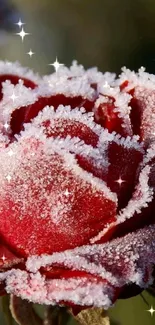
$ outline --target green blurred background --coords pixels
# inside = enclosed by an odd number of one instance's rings
[[[14,25],[19,16],[26,24],[24,27],[25,31],[31,33],[22,43],[20,37],[13,34],[13,31],[5,32],[1,32],[0,43],[0,55],[1,59],[18,60],[24,65],[30,66],[41,73],[46,73],[53,70],[47,65],[54,61],[57,54],[60,62],[70,65],[73,59],[76,59],[86,67],[94,66],[98,66],[100,70],[105,71],[105,70],[119,72],[121,67],[125,65],[132,69],[136,69],[142,65],[146,67],[149,72],[155,73],[155,0],[45,0],[7,0],[8,3],[14,5],[14,16],[11,14],[11,23],[3,22],[5,29],[10,28],[12,23],[12,29],[16,27],[15,32],[19,31],[19,27]],[[36,54],[31,59],[26,53],[31,48]],[[0,0],[0,2],[6,3],[6,0]]]
[[[131,69],[137,69],[141,66],[145,66],[148,72],[155,73],[155,0],[46,0],[0,0],[0,60],[4,59],[12,61],[20,61],[22,65],[28,66],[40,73],[48,73],[54,70],[48,64],[54,62],[57,55],[59,61],[69,66],[74,59],[81,63],[86,67],[97,66],[102,71],[113,71],[119,73],[122,66],[126,66]],[[140,295],[136,297],[125,300],[119,300],[114,307],[109,310],[112,325],[151,325],[155,324],[155,312],[153,316],[145,310],[150,309],[151,305],[155,308],[155,299],[145,291],[144,295],[148,302],[149,306],[145,303]],[[14,34],[20,31],[19,27],[15,24],[19,18],[25,23],[24,28],[26,32],[31,33],[31,35],[25,37],[23,44],[21,38]],[[35,54],[31,59],[27,53],[31,49]],[[3,317],[1,315],[0,325],[5,324]]]

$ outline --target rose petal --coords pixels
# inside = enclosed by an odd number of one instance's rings
[[[131,198],[126,206],[121,210],[117,216],[117,221],[112,224],[111,225],[108,231],[109,237],[111,231],[111,239],[113,238],[122,237],[132,231],[134,231],[147,225],[154,224],[155,220],[153,212],[155,205],[155,194],[153,189],[150,185],[150,180],[152,177],[151,166],[147,165],[141,170],[138,182],[135,187]],[[98,234],[98,235],[91,239],[91,243],[100,243],[105,242],[105,229]]]
[[[43,111],[39,113],[37,117],[33,119],[31,125],[23,124],[26,130],[31,128],[31,126],[36,127],[36,132],[42,129],[44,134],[48,137],[57,138],[71,138],[75,139],[77,143],[73,147],[70,143],[70,152],[74,152],[76,154],[76,158],[80,167],[89,172],[93,173],[93,175],[100,178],[105,179],[105,173],[107,173],[107,169],[108,165],[106,149],[107,137],[107,130],[102,129],[101,127],[94,122],[94,113],[87,113],[84,108],[79,109],[79,108],[72,109],[70,106],[59,105],[56,111],[53,107],[46,106]],[[102,151],[97,148],[99,138],[99,134],[105,132],[105,143],[102,147]],[[76,150],[79,140],[82,140],[81,145],[82,145],[83,149]],[[83,142],[86,144],[84,147]],[[95,147],[94,149],[91,147]]]
[[[105,128],[106,128],[111,132],[115,131],[123,136],[131,136],[133,135],[130,118],[129,114],[130,112],[130,108],[129,104],[131,97],[130,95],[126,93],[122,93],[118,87],[111,87],[108,85],[103,86],[103,87],[100,86],[101,90],[100,91],[101,93],[97,99],[95,103],[95,108],[94,106],[93,110],[95,113],[95,121],[100,124]]]
[[[119,118],[118,113],[114,111],[115,107],[115,106],[112,100],[112,103],[104,103],[100,104],[96,112],[97,116],[96,122],[100,123],[104,128],[106,128],[111,132],[115,131],[123,136],[127,134],[122,126],[123,122],[123,119]],[[110,102],[110,99],[109,100]]]
[[[141,161],[142,161],[143,156],[142,152],[139,151],[133,148],[125,148],[122,146],[115,143],[111,143],[111,145],[109,145],[108,154],[110,164],[109,167],[107,178],[107,183],[109,187],[110,187],[112,191],[117,193],[119,200],[119,209],[125,206],[126,206],[127,203],[132,194],[135,184],[136,180],[136,176],[137,170]],[[120,184],[119,182],[120,179]]]
[[[7,80],[9,80],[12,84],[17,85],[20,79],[23,80],[24,86],[29,88],[34,89],[37,85],[32,81],[26,78],[17,76],[16,75],[2,74],[4,75],[0,75],[0,99],[1,101],[3,96],[2,89],[3,88],[2,83]]]
[[[19,257],[19,255],[16,255],[11,251],[2,243],[0,243],[0,271],[4,270],[2,269],[7,269],[12,267],[15,266],[15,265],[23,262],[23,258]]]
[[[59,269],[59,275],[55,272],[55,278],[62,279],[74,277],[87,277],[89,280],[89,276],[93,275],[98,278],[102,278],[105,282],[117,287],[121,287],[127,283],[135,283],[143,287],[146,283],[150,281],[150,277],[153,270],[151,266],[153,266],[155,254],[154,248],[155,244],[155,224],[144,228],[120,238],[115,239],[107,243],[89,246],[89,245],[58,253],[55,253],[51,255],[33,256],[28,258],[26,265],[29,272],[37,272],[43,267],[49,278],[50,276],[50,271],[53,279],[54,277],[54,270]]]
[[[132,109],[131,118],[133,126],[134,133],[140,135],[142,140],[153,137],[155,132],[155,108],[154,110],[155,102],[155,91],[144,88],[136,87],[133,94],[133,98],[131,101],[131,105]]]
[[[142,140],[150,139],[154,137],[155,127],[155,90],[154,92],[155,86],[155,80],[154,75],[145,72],[145,68],[141,67],[136,75],[136,73],[125,68],[122,69],[123,71],[118,82],[122,91],[132,95],[132,99],[131,97],[130,105],[132,108],[130,117],[134,134],[139,134]]]
[[[43,127],[43,130],[47,137],[55,137],[53,138],[60,137],[65,138],[68,136],[72,137],[77,137],[85,142],[85,143],[94,147],[97,147],[99,136],[99,129],[96,125],[93,120],[93,113],[87,113],[85,109],[77,107],[73,109],[71,106],[67,106],[59,105],[56,111],[53,106],[51,107],[47,106],[39,113],[37,117],[32,120],[32,124],[39,128]]]
[[[92,105],[93,107],[93,102],[87,101],[89,100],[84,100],[81,96],[75,97],[67,97],[62,94],[58,94],[48,97],[41,97],[34,103],[30,105],[24,106],[17,110],[16,110],[12,113],[11,124],[11,129],[13,133],[14,134],[18,133],[22,130],[24,122],[25,123],[29,123],[32,118],[36,117],[41,110],[47,105],[51,106],[51,105],[55,107],[56,108],[61,104],[65,106],[65,105],[69,105],[73,108],[78,107],[82,107],[82,106],[89,110],[91,110]]]
[[[139,181],[134,190],[132,196],[131,200],[129,200],[128,205],[122,210],[117,218],[118,221],[118,225],[115,225],[115,230],[112,235],[112,238],[123,236],[130,231],[134,231],[147,225],[154,224],[155,220],[153,211],[155,210],[155,187],[154,172],[154,168],[155,164],[150,151],[150,163],[146,155],[144,162],[147,161],[148,164],[143,168],[139,176]],[[155,156],[155,151],[154,154]]]
[[[153,280],[152,275],[155,256],[155,225],[153,225],[127,235],[123,238],[118,238],[108,243],[90,246],[89,245],[50,255],[34,256],[29,257],[26,264],[28,272],[19,270],[11,270],[0,274],[0,279],[6,282],[6,291],[34,302],[48,304],[58,304],[62,302],[73,303],[78,305],[93,306],[108,308],[114,302],[124,285],[134,283],[143,288],[151,284]],[[57,273],[55,274],[56,278],[48,279],[39,272],[41,267],[47,267],[48,265],[62,267],[62,275],[57,278]]]
[[[143,149],[137,142],[132,139],[128,137],[125,139],[114,135],[112,139],[109,142],[107,148],[107,160],[109,165],[108,169],[108,173],[106,175],[105,180],[112,191],[117,193],[118,199],[118,209],[123,208],[127,203],[130,198],[134,188],[136,181],[139,165],[143,158]],[[101,135],[99,141],[98,147],[101,149],[104,144],[105,140],[103,135]]]
[[[65,302],[67,304],[73,303],[77,305],[93,306],[101,306],[107,309],[112,303],[118,295],[118,288],[114,288],[110,285],[102,281],[96,281],[96,278],[93,276],[91,280],[84,277],[82,278],[76,278],[57,280],[45,280],[45,278],[38,273],[34,274],[30,274],[24,271],[18,270],[12,270],[14,271],[9,271],[4,274],[0,274],[0,278],[6,278],[6,289],[7,293],[12,293],[24,299],[30,300],[37,303],[50,305],[61,304]]]
[[[61,150],[60,143],[58,148],[52,148],[54,141],[50,142],[51,149],[47,147],[48,141],[43,145],[33,138],[28,138],[17,143],[12,144],[13,156],[9,157],[6,151],[2,151],[0,163],[1,164],[0,173],[1,186],[0,193],[0,231],[5,241],[16,250],[24,255],[47,252],[58,251],[84,244],[101,229],[114,220],[116,212],[116,197],[106,186],[102,181],[85,172],[79,167],[71,154]],[[7,178],[11,173],[11,179]],[[23,234],[21,239],[21,233]]]

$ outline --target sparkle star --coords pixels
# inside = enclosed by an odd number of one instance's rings
[[[151,306],[152,307],[148,310],[145,311],[151,312],[150,313],[152,317],[153,315],[153,314],[155,311],[153,307]]]
[[[6,259],[5,255],[4,254],[1,258],[3,261],[3,263]]]
[[[8,181],[9,182],[10,182],[12,177],[9,175],[7,175],[6,178]]]
[[[56,56],[56,61],[54,63],[48,64],[51,65],[55,68],[56,73],[58,71],[59,67],[65,65],[63,64],[58,62],[57,58]]]
[[[10,97],[11,98],[13,102],[19,97],[15,95],[14,92],[13,93]]]
[[[15,24],[19,26],[20,29],[25,23],[22,22],[20,18],[19,21]]]
[[[70,193],[67,188],[64,193],[65,196],[68,196]]]
[[[34,52],[30,49],[30,51],[26,53],[31,57],[33,57],[31,56],[35,54],[35,52]]]
[[[27,35],[31,35],[30,34],[25,32],[23,28],[22,29],[19,33],[16,33],[16,35],[19,35],[22,39],[23,42],[25,36]]]
[[[120,176],[119,179],[114,182],[116,182],[121,186],[123,182],[125,182],[125,180],[123,180]]]
[[[4,128],[7,130],[9,128],[9,124],[7,122],[4,124]]]

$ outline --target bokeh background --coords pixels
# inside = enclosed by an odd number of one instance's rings
[[[126,66],[131,69],[137,70],[141,66],[145,66],[147,71],[151,73],[155,73],[155,0],[9,0],[0,0],[0,59],[5,60],[14,61],[19,60],[21,64],[29,67],[40,73],[51,73],[54,69],[48,64],[54,62],[57,55],[59,61],[69,66],[74,59],[83,64],[86,68],[96,66],[102,71],[113,71],[119,73],[122,66]],[[142,293],[147,300],[148,306],[144,301],[140,295],[136,297],[125,300],[119,300],[114,307],[109,310],[109,314],[111,319],[111,325],[151,325],[155,324],[155,312],[153,316],[145,310],[150,309],[151,305],[155,308],[155,299],[147,292]],[[25,23],[24,28],[26,33],[32,33],[25,38],[23,43],[20,37],[15,34],[21,31],[16,24],[20,18]],[[1,315],[0,325],[6,324],[2,314]],[[27,53],[31,49],[35,53],[31,58]]]

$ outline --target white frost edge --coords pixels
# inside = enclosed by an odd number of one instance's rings
[[[73,172],[77,176],[81,179],[90,184],[95,188],[103,193],[105,197],[116,203],[117,203],[117,197],[116,193],[114,193],[107,187],[106,183],[97,177],[96,177],[91,173],[84,170],[80,167],[74,153],[70,153],[71,147],[75,152],[79,153],[83,152],[84,156],[87,152],[91,158],[96,156],[96,149],[89,145],[83,144],[85,143],[76,137],[72,138],[68,137],[64,138],[47,138],[43,132],[42,128],[37,128],[31,125],[26,125],[26,130],[22,131],[20,135],[14,135],[18,141],[33,137],[40,140],[43,144],[44,154],[49,155],[55,153],[59,154],[64,160],[67,169]],[[99,156],[101,154],[98,152]]]
[[[154,193],[153,189],[149,187],[148,183],[150,170],[150,167],[147,165],[141,172],[139,178],[139,182],[135,189],[135,190],[132,197],[125,208],[123,208],[117,216],[117,218],[116,222],[111,223],[107,228],[105,228],[101,231],[100,231],[98,235],[90,239],[90,243],[93,244],[97,241],[101,239],[106,233],[108,231],[115,226],[126,221],[128,219],[132,218],[135,213],[140,213],[142,208],[143,208],[147,207],[150,202],[152,201]],[[141,193],[141,198],[138,197],[138,201],[136,198],[137,194]]]
[[[36,303],[50,305],[55,305],[64,300],[70,302],[74,302],[74,304],[101,307],[108,309],[112,302],[110,298],[113,298],[114,291],[111,286],[103,283],[89,282],[87,278],[73,278],[69,280],[61,279],[45,280],[45,277],[38,272],[35,274],[29,274],[25,271],[17,270],[19,269],[13,269],[0,275],[0,281],[5,280],[6,284],[5,289],[7,293],[12,294]]]
[[[70,106],[67,106],[59,105],[57,109],[56,110],[51,106],[45,106],[45,108],[41,111],[38,114],[33,120],[32,118],[32,124],[33,122],[35,126],[41,123],[46,120],[50,119],[59,118],[73,120],[78,121],[84,124],[89,128],[98,136],[99,136],[98,147],[102,152],[105,147],[105,145],[109,142],[114,142],[126,148],[132,148],[136,149],[141,152],[143,152],[143,143],[138,143],[139,137],[140,136],[136,136],[136,135],[132,137],[128,136],[125,138],[115,132],[109,133],[109,131],[101,126],[94,122],[94,113],[92,112],[86,112],[85,107],[80,107],[82,108],[77,107],[73,109],[72,110]]]
[[[121,287],[126,283],[134,282],[141,286],[146,285],[143,278],[143,274],[142,270],[144,266],[148,264],[153,265],[155,256],[155,242],[150,239],[154,236],[155,230],[155,225],[151,225],[132,233],[127,234],[122,238],[117,238],[103,244],[87,245],[64,251],[64,252],[53,253],[52,255],[47,254],[43,254],[39,256],[33,255],[29,257],[26,262],[26,268],[28,272],[37,273],[41,267],[45,267],[55,265],[62,265],[70,269],[75,270],[85,271],[93,275],[97,275],[105,279],[113,285]],[[101,256],[105,259],[109,256],[109,260],[114,257],[116,265],[124,256],[123,263],[127,263],[128,267],[128,274],[124,274],[122,277],[114,275],[110,272],[106,270],[104,266],[97,264],[91,261],[91,256],[96,256],[96,258],[100,260]],[[143,251],[143,247],[145,250],[143,243],[144,238],[148,238],[148,245],[146,249],[146,256]],[[150,252],[152,256],[149,255],[148,247],[150,248]],[[114,256],[110,254],[113,252]],[[130,260],[130,264],[128,264]]]
[[[122,72],[119,77],[115,82],[115,85],[118,86],[122,85],[125,81],[127,81],[129,82],[128,86],[125,87],[125,91],[129,91],[134,88],[137,87],[143,87],[153,90],[155,89],[155,75],[145,72],[145,68],[143,66],[138,70],[137,74],[135,71],[130,71],[132,70],[128,69],[125,67],[122,68]]]
[[[117,113],[118,113],[118,117],[122,119],[123,120],[122,124],[122,128],[126,128],[125,129],[131,137],[133,135],[130,118],[129,113],[130,115],[131,108],[129,105],[132,96],[126,93],[121,92],[119,87],[112,87],[105,85],[101,85],[100,94],[98,98],[95,103],[95,105],[93,111],[94,111],[97,118],[98,118],[97,108],[103,103],[109,103],[111,99],[110,98],[112,97],[114,101],[114,106],[116,107],[112,110]]]
[[[6,81],[2,83],[3,87],[2,89],[3,97],[1,101],[0,102],[0,122],[3,123],[10,123],[11,115],[15,109],[19,109],[23,106],[29,106],[27,105],[32,104],[37,100],[37,96],[36,89],[33,90],[30,88],[25,87],[24,84],[23,80],[19,80],[18,84],[14,85],[9,81],[11,80],[6,80]],[[14,100],[10,97],[13,95],[15,96],[15,100]]]
[[[38,84],[41,82],[41,77],[37,74],[33,72],[33,71],[26,67],[22,67],[19,62],[15,61],[17,62],[4,61],[0,61],[0,75],[8,74],[17,76],[22,78],[26,78],[35,83]]]

